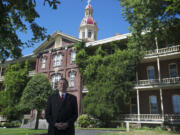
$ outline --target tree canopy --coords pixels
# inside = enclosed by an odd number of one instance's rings
[[[46,37],[46,29],[40,26],[36,23],[36,18],[40,17],[38,13],[35,8],[36,6],[36,0],[1,0],[0,3],[0,16],[1,14],[0,21],[0,61],[3,61],[9,57],[14,58],[21,56],[21,49],[26,46],[28,47],[33,45],[34,43],[39,41],[40,40],[44,40]],[[21,33],[25,33],[30,29],[32,32],[32,38],[28,41],[22,41],[20,37],[19,38],[17,32]],[[58,4],[60,4],[60,0],[44,0],[44,6],[47,2],[52,9],[56,9]]]
[[[3,85],[5,85],[5,90],[0,92],[0,104],[1,108],[0,113],[5,116],[6,116],[7,119],[11,121],[12,120],[17,120],[21,115],[21,114],[18,108],[18,105],[24,89],[28,81],[29,81],[28,70],[29,65],[27,61],[26,61],[25,65],[23,64],[18,63],[11,65],[10,65],[7,67],[4,80]]]
[[[19,106],[20,110],[37,110],[38,112],[36,123],[35,129],[39,128],[38,127],[38,121],[40,112],[45,108],[48,98],[49,95],[52,94],[53,90],[52,91],[51,85],[48,78],[44,75],[42,74],[38,74],[34,76],[33,76],[25,88],[22,96],[21,99]]]
[[[174,45],[180,43],[179,35],[180,33],[180,19],[179,15],[180,15],[179,9],[180,1],[178,0],[126,0],[119,0],[121,5],[124,17],[130,24],[130,30],[132,34],[131,40],[134,42],[130,42],[131,45],[135,44],[135,47],[138,47],[142,49],[144,47],[147,49],[153,49],[156,47],[155,44],[155,38],[157,38],[158,43],[160,47],[162,47],[168,45]],[[147,33],[144,36],[143,32]]]

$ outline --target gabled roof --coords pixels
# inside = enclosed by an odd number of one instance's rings
[[[33,52],[36,54],[40,51],[46,48],[46,47],[54,42],[56,37],[60,35],[61,37],[62,35],[62,38],[66,39],[75,43],[75,42],[82,41],[79,39],[74,37],[63,33],[58,31],[57,31],[51,35],[49,39],[45,40],[41,45],[36,48]]]

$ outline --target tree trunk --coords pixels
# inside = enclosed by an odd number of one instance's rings
[[[39,119],[40,111],[37,110],[37,114],[35,126],[35,130],[39,129],[38,128],[39,123]]]

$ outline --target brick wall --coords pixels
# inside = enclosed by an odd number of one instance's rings
[[[177,72],[179,77],[180,75],[180,59],[172,59],[170,60],[166,60],[160,61],[160,68],[161,74],[161,78],[167,78],[171,77],[169,75],[169,64],[174,63],[176,63],[177,67]],[[140,80],[144,80],[148,79],[147,71],[147,67],[150,66],[154,66],[155,74],[155,79],[158,79],[158,75],[157,62],[155,61],[156,62],[142,63],[139,65],[138,66],[138,79]]]
[[[50,50],[46,52],[38,55],[36,62],[36,72],[41,73],[43,73],[47,75],[51,82],[51,78],[53,74],[61,74],[61,76],[67,79],[69,83],[70,80],[69,72],[74,72],[75,74],[75,85],[73,88],[69,88],[67,89],[68,93],[70,93],[76,96],[77,97],[78,107],[79,113],[81,113],[80,109],[81,107],[81,79],[79,70],[76,64],[72,64],[71,61],[71,55],[72,47],[68,47],[67,49],[63,48],[64,49],[60,48],[55,50],[48,49]],[[53,56],[57,54],[60,53],[62,54],[62,61],[61,66],[53,67]],[[41,68],[42,63],[41,61],[44,56],[46,59],[46,65],[44,69]],[[65,42],[66,40],[63,41],[63,46],[70,44],[72,42]],[[51,48],[55,45],[53,44],[50,45],[52,46],[48,46]]]
[[[140,113],[143,114],[150,114],[149,98],[149,96],[153,95],[156,96],[157,96],[158,109],[158,113],[161,114],[161,110],[160,97],[160,91],[158,88],[157,90],[141,91],[139,93],[140,97],[139,95],[140,101]],[[171,88],[173,89],[162,89],[163,100],[164,112],[166,114],[171,114],[173,113],[173,109],[172,96],[176,94],[179,95],[180,95],[180,89],[175,89]]]

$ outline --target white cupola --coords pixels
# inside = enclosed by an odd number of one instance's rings
[[[89,3],[90,1],[88,0],[88,4],[85,9],[85,16],[82,20],[79,28],[79,38],[84,40],[88,42],[90,41],[94,41],[97,40],[97,32],[98,30],[96,22],[93,18],[92,16],[93,12],[93,8],[92,7]]]

